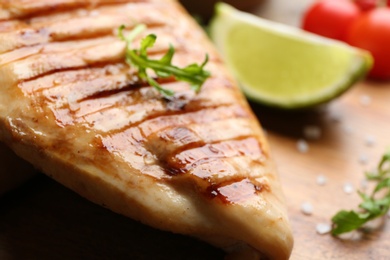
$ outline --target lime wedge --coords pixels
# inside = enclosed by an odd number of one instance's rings
[[[372,65],[373,59],[368,52],[350,46],[344,43],[312,34],[297,28],[266,20],[251,14],[241,12],[226,4],[218,3],[216,7],[216,13],[210,24],[210,34],[212,39],[224,58],[228,67],[237,79],[248,98],[261,103],[287,109],[294,109],[308,107],[326,102],[338,96],[347,90],[358,80],[364,77]]]

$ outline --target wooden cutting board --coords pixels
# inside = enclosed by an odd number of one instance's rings
[[[386,148],[390,148],[390,81],[384,82],[365,81],[358,84],[340,98],[317,110],[298,113],[285,113],[267,110],[256,105],[252,105],[263,125],[268,131],[268,136],[284,187],[291,221],[295,239],[295,246],[293,252],[292,259],[357,259],[390,259],[390,225],[385,223],[378,231],[367,234],[355,234],[347,239],[342,240],[329,235],[320,235],[316,233],[316,227],[320,222],[329,224],[332,216],[341,209],[355,209],[361,200],[355,191],[364,188],[364,172],[375,168]],[[293,1],[273,0],[265,3],[257,12],[259,16],[298,27],[303,13],[314,0],[297,0]],[[307,153],[300,153],[297,148],[297,142],[304,137],[304,129],[310,126],[314,126],[322,131],[321,137],[317,140],[308,140],[309,149]],[[303,203],[309,203],[313,208],[312,216],[303,214],[301,208]],[[326,184],[321,186],[316,182],[319,176],[326,176]],[[344,191],[345,184],[351,184],[354,190],[350,195]]]
[[[321,223],[329,223],[332,215],[339,210],[355,208],[360,201],[354,190],[350,195],[343,191],[345,183],[350,183],[355,190],[361,187],[364,171],[375,166],[381,155],[390,144],[390,82],[377,82],[365,81],[356,85],[352,90],[328,105],[313,111],[289,113],[267,109],[256,104],[251,104],[267,132],[273,155],[276,161],[285,193],[291,222],[295,238],[295,244],[292,259],[390,259],[390,224],[384,224],[379,231],[343,240],[327,235],[316,234],[316,224]],[[0,258],[5,260],[86,259],[222,259],[224,254],[219,250],[197,240],[156,230],[120,216],[87,201],[44,176],[38,176],[20,188],[0,198]],[[264,17],[295,25],[302,11],[312,0],[287,1],[273,0],[262,3],[256,13]],[[300,154],[296,146],[298,140],[304,137],[303,129],[308,126],[314,126],[321,130],[321,137],[316,140],[308,140],[309,151]],[[313,206],[313,213],[309,215],[302,214],[301,205],[306,202]],[[319,175],[326,176],[326,183],[322,186],[316,183]]]
[[[320,235],[316,233],[316,225],[320,223],[329,224],[331,217],[340,209],[355,209],[360,201],[355,190],[363,188],[364,172],[373,169],[377,164],[386,147],[390,147],[390,83],[362,82],[342,97],[327,106],[315,111],[310,111],[298,113],[284,113],[268,110],[256,105],[252,105],[264,127],[268,130],[268,136],[279,171],[287,200],[289,213],[295,239],[295,245],[292,259],[390,259],[390,226],[385,224],[379,231],[367,234],[361,237],[355,236],[347,240],[338,239],[328,235]],[[298,152],[297,142],[304,137],[303,130],[308,126],[315,126],[321,129],[321,137],[317,140],[307,140],[309,150],[305,153]],[[301,208],[304,203],[309,203],[313,208],[312,215],[304,215]],[[325,185],[318,185],[317,180],[318,176],[323,176],[327,179]],[[354,190],[351,194],[345,192],[344,188],[346,184],[351,184]],[[366,103],[368,99],[372,100],[370,104]]]

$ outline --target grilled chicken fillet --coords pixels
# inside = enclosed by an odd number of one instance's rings
[[[0,105],[0,138],[14,151],[49,176],[90,200],[114,211],[160,229],[192,236],[208,242],[227,251],[228,257],[240,259],[288,259],[292,248],[292,238],[280,185],[265,137],[258,122],[238,88],[236,82],[230,77],[217,54],[203,32],[175,0],[91,0],[87,1],[63,0],[1,0],[0,5],[0,80],[1,84]],[[148,30],[135,41],[136,46],[142,37],[150,33],[157,34],[157,44],[149,50],[152,57],[161,57],[171,44],[177,49],[172,63],[180,67],[196,62],[201,63],[208,52],[210,60],[206,67],[212,74],[199,93],[194,93],[186,83],[171,79],[158,79],[162,86],[175,92],[173,100],[166,100],[154,89],[138,79],[136,71],[124,62],[125,43],[117,36],[118,27],[124,23],[127,32],[140,22],[148,26]]]

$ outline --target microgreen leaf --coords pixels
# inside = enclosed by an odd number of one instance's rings
[[[384,188],[389,188],[390,186],[390,178],[385,178],[387,179],[384,179],[380,182],[379,182],[374,191],[374,193],[376,193],[383,189]]]
[[[361,227],[364,224],[368,221],[367,218],[367,214],[360,214],[354,211],[347,211],[343,210],[339,212],[332,218],[333,225],[332,234],[335,235],[339,235],[343,233],[349,232]]]
[[[378,166],[378,170],[382,175],[390,173],[390,151],[389,151],[385,154],[384,154]],[[386,167],[387,165],[387,169]]]
[[[131,45],[136,36],[146,29],[145,25],[136,26],[126,38],[123,33],[125,26],[122,25],[119,29],[119,33],[118,34],[120,39],[126,42],[126,53],[125,62],[138,69],[138,74],[139,78],[145,81],[166,97],[170,97],[174,95],[173,91],[164,88],[159,84],[157,80],[153,78],[148,74],[148,70],[152,70],[160,78],[164,78],[173,77],[178,80],[188,82],[195,92],[199,92],[204,83],[211,74],[206,70],[204,68],[208,61],[208,57],[207,53],[204,62],[200,65],[194,63],[182,68],[172,65],[172,60],[175,53],[174,46],[170,45],[168,50],[161,59],[150,59],[148,56],[148,49],[154,46],[157,39],[157,35],[150,34],[143,38],[139,49],[134,49]]]
[[[369,195],[360,191],[358,193],[362,200],[359,206],[361,213],[353,210],[349,211],[342,210],[335,214],[335,215],[332,219],[333,224],[332,233],[333,235],[337,235],[359,229],[370,220],[380,217],[387,213],[390,207],[390,150],[382,156],[382,157],[375,172],[366,172],[366,178],[370,181],[376,181],[377,183],[370,196]],[[378,198],[379,194],[383,196]],[[387,192],[383,191],[387,190]]]

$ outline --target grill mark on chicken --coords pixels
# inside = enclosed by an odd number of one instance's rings
[[[195,147],[197,146],[191,145],[188,147],[183,147],[183,150],[173,154],[166,159],[169,168],[179,169],[185,173],[191,169],[196,168],[196,166],[215,159],[222,158],[243,156],[247,156],[254,161],[261,161],[262,154],[261,149],[257,140],[252,137],[240,137],[242,138],[233,139],[215,143],[208,143],[203,146]]]
[[[204,124],[173,125],[172,127],[166,128],[156,133],[150,135],[145,145],[154,150],[163,151],[166,153],[172,153],[192,144],[193,143],[210,143],[218,141],[241,138],[253,134],[249,129],[253,127],[253,123],[245,117],[241,118],[237,118],[218,120]],[[225,131],[220,131],[216,132],[212,129],[225,129]]]
[[[163,104],[156,101],[153,106],[151,101],[150,106],[134,105],[143,109],[140,111],[135,111],[132,113],[115,107],[109,110],[104,110],[77,120],[77,122],[86,123],[89,127],[107,134],[111,134],[120,133],[129,128],[136,127],[140,127],[147,138],[156,131],[167,128],[179,122],[182,124],[187,124],[199,121],[198,117],[204,116],[204,113],[210,113],[211,119],[206,121],[210,122],[220,119],[229,118],[240,113],[236,107],[230,105],[215,107],[203,107],[202,109],[195,111],[167,111]],[[235,109],[234,113],[229,113],[220,117],[218,117],[216,110],[223,113],[223,109],[231,109],[231,108]],[[68,120],[72,120],[69,117]]]
[[[132,126],[124,130],[122,130],[117,133],[108,133],[107,137],[102,138],[109,143],[113,141],[117,144],[119,144],[119,150],[123,149],[128,146],[123,146],[121,145],[127,141],[126,136],[134,136],[133,131],[139,132],[142,137],[141,141],[138,141],[144,143],[152,135],[163,130],[176,125],[203,124],[211,123],[218,120],[222,120],[232,118],[250,118],[250,116],[245,109],[238,105],[230,105],[228,106],[222,106],[214,108],[205,108],[199,111],[175,114],[173,115],[158,115],[154,118],[150,118],[138,124]],[[107,145],[113,149],[114,145]],[[120,141],[115,141],[122,139],[123,143]]]
[[[163,9],[167,6],[158,2],[152,3],[149,1],[140,1],[135,4],[124,1],[120,2],[112,1],[107,4],[101,4],[93,8],[86,6],[82,6],[74,8],[66,12],[55,12],[45,13],[41,16],[35,16],[22,20],[19,19],[18,21],[22,21],[31,26],[41,26],[44,24],[51,24],[66,20],[73,18],[93,16],[93,17],[98,18],[102,15],[108,14],[117,13],[119,17],[125,12],[129,15],[129,11],[148,11],[154,15],[151,16],[155,16],[155,11],[149,7],[157,6]],[[134,15],[146,15],[148,14],[132,14]],[[159,19],[158,17],[150,17],[153,19]]]
[[[259,174],[267,175],[267,172],[258,172],[258,169],[260,169],[264,166],[265,158],[264,154],[259,154],[259,160],[254,160],[245,156],[226,157],[204,160],[199,161],[199,163],[195,164],[193,168],[186,172],[186,173],[196,177],[206,182],[199,186],[204,186],[209,184],[213,184],[225,182],[233,179],[238,177],[241,178],[249,178],[254,180],[258,178]]]
[[[216,184],[209,185],[204,193],[207,196],[211,199],[219,199],[222,203],[229,204],[242,203],[251,199],[257,196],[261,192],[265,190],[269,190],[269,186],[263,184],[259,182],[254,182],[248,178],[234,178],[234,179],[224,182]]]
[[[111,95],[115,95],[121,92],[126,92],[130,89],[136,90],[141,86],[141,82],[131,78],[125,73],[121,74],[111,75],[82,80],[65,85],[59,85],[48,88],[42,89],[42,95],[55,102],[57,107],[62,107],[71,103],[80,103],[92,99],[99,99]],[[144,82],[142,85],[146,85]]]
[[[60,86],[64,88],[70,84],[74,84],[80,81],[88,82],[88,81],[107,76],[113,75],[124,74],[128,74],[128,67],[122,63],[111,63],[101,66],[97,66],[85,68],[74,70],[63,70],[43,75],[38,78],[26,80],[18,84],[18,86],[24,93],[29,95],[33,95],[48,89]],[[61,95],[60,91],[57,95]]]
[[[141,123],[138,125],[141,129],[144,136],[148,137],[157,131],[160,131],[176,125],[186,125],[195,123],[198,124],[215,122],[213,121],[235,117],[239,118],[244,117],[251,118],[251,115],[242,106],[233,104],[234,105],[216,106],[218,107],[205,108],[195,112],[188,112],[184,113],[185,111],[177,114],[157,117]]]
[[[183,101],[179,98],[170,101],[162,99],[154,89],[145,83],[123,84],[120,82],[115,82],[115,85],[124,86],[120,88],[115,88],[94,92],[87,96],[80,98],[80,96],[76,95],[72,98],[72,102],[77,106],[77,110],[69,108],[74,112],[76,117],[80,117],[89,114],[97,113],[102,111],[99,105],[102,99],[110,99],[111,101],[112,107],[122,106],[124,110],[131,112],[135,111],[135,109],[131,109],[135,104],[140,105],[139,110],[145,102],[147,104],[150,102],[159,103],[163,106],[162,112],[175,113],[178,111],[184,110],[188,112],[198,111],[206,107],[210,107],[218,105],[227,105],[232,103],[232,96],[229,96],[229,92],[225,91],[226,99],[222,100],[218,100],[212,96],[206,96],[207,93],[215,93],[219,91],[209,91],[200,97],[195,101],[189,100]],[[183,89],[188,89],[188,86],[179,82],[173,81],[171,82],[160,82],[163,87],[170,89],[177,90],[176,86],[180,87]],[[67,103],[63,103],[63,107],[71,104],[69,95],[63,102],[69,101]],[[189,90],[188,96],[194,95]],[[159,109],[155,109],[154,112],[158,113]],[[149,101],[145,97],[149,96]],[[56,106],[60,107],[58,102]],[[85,109],[87,105],[89,109]],[[216,102],[213,105],[212,102]]]
[[[143,98],[139,90],[142,88],[147,88],[153,90],[148,83],[140,80],[135,73],[133,74],[128,73],[125,75],[115,75],[111,82],[107,82],[107,78],[98,78],[94,80],[101,81],[97,88],[91,90],[91,86],[95,83],[93,81],[89,81],[90,84],[86,90],[85,86],[85,82],[81,82],[80,88],[72,91],[74,93],[79,91],[76,97],[75,101],[79,102],[81,106],[83,102],[91,101],[91,102],[114,95],[120,96],[124,94],[129,97],[123,101],[130,100],[136,100],[142,102],[141,98]],[[167,78],[158,78],[154,80],[166,89],[168,84],[177,83],[177,81],[172,77]],[[123,105],[127,104],[122,102]],[[119,76],[121,77],[114,77]],[[112,104],[116,105],[115,103]]]
[[[90,0],[86,1],[72,0],[48,0],[44,1],[26,0],[4,0],[0,5],[0,20],[20,18],[25,18],[33,16],[39,16],[48,12],[53,13],[61,12],[74,9],[82,7],[87,8],[94,8],[98,6],[116,3],[138,3],[147,2],[144,0]]]
[[[253,132],[249,130],[253,127],[253,122],[244,117],[245,118],[237,118],[217,120],[206,124],[193,124],[173,126],[162,130],[149,136],[145,144],[148,149],[155,151],[159,158],[165,160],[173,154],[177,154],[191,148],[203,146],[209,143],[211,144],[228,140],[237,140],[253,136]],[[215,132],[214,129],[224,129],[224,131]]]
[[[138,12],[131,11],[135,7],[130,8],[125,5],[113,6],[109,6],[98,9],[94,9],[92,13],[84,9],[74,11],[74,14],[67,17],[48,19],[46,15],[43,21],[37,19],[30,21],[26,20],[24,24],[19,22],[18,29],[0,32],[0,40],[8,40],[0,46],[0,53],[13,50],[18,48],[53,42],[57,42],[81,39],[95,38],[110,35],[122,25],[126,25],[128,30],[138,23],[143,23],[147,25],[149,29],[157,28],[165,25],[164,21],[167,17],[159,15],[152,15],[156,13],[156,6],[149,3],[140,5]],[[98,20],[93,13],[101,13]],[[158,9],[163,9],[167,6],[161,5]]]
[[[14,78],[7,77],[7,75],[2,75],[4,81],[9,81],[8,84],[15,80],[20,81],[35,78],[42,75],[47,75],[48,73],[66,69],[80,68],[95,64],[113,62],[117,62],[121,60],[124,54],[124,46],[123,42],[114,41],[104,44],[96,45],[90,48],[79,48],[68,52],[45,54],[41,53],[38,55],[33,55],[23,60],[13,62],[12,64],[3,66],[3,74],[13,70]]]
[[[60,43],[54,43],[43,45],[40,44],[35,46],[26,47],[14,50],[0,55],[0,61],[1,66],[5,66],[11,62],[16,62],[25,63],[29,62],[29,59],[38,57],[44,55],[41,62],[44,62],[45,59],[49,61],[50,57],[54,55],[63,55],[70,52],[70,55],[80,53],[84,50],[89,48],[93,48],[100,45],[108,44],[112,43],[119,42],[117,38],[111,36],[109,37],[103,37],[95,39],[86,39],[82,41],[71,41]],[[25,80],[29,78],[24,78]]]
[[[50,88],[41,88],[43,96],[51,102],[55,108],[61,108],[69,105],[71,111],[76,112],[77,115],[81,107],[85,107],[84,103],[89,102],[89,112],[79,112],[85,114],[99,111],[101,100],[107,98],[112,100],[112,106],[125,105],[144,102],[146,96],[149,92],[153,92],[155,96],[152,101],[159,102],[162,100],[152,88],[145,84],[140,84],[138,81],[134,82],[125,74],[116,74],[78,81],[65,85],[60,84],[56,85],[52,84]],[[222,92],[218,89],[210,90],[199,95],[195,101],[188,100],[184,105],[192,110],[199,109],[201,104],[213,101],[218,101],[208,94]],[[164,87],[182,91],[190,95],[194,95],[187,85],[180,82],[172,81],[172,79],[167,79],[160,82]],[[220,104],[232,103],[234,98],[233,93],[225,90],[225,99],[219,101]],[[166,108],[169,110],[177,110],[175,103],[180,102],[180,99],[176,101],[167,102]],[[21,84],[23,89],[30,88],[25,84]],[[136,91],[140,88],[145,88],[145,91]],[[72,106],[77,107],[77,109],[72,109]],[[52,83],[49,79],[47,83]],[[37,96],[38,90],[35,94]],[[197,104],[192,104],[193,102]]]
[[[260,164],[264,161],[265,155],[262,151],[259,143],[254,141],[254,137],[250,135],[248,136],[238,136],[234,138],[226,139],[216,139],[206,143],[202,140],[194,141],[182,146],[175,150],[165,150],[164,147],[150,149],[147,145],[146,147],[156,155],[159,162],[168,173],[174,175],[190,173],[202,179],[206,179],[210,182],[216,175],[218,180],[223,176],[238,176],[240,171],[245,176],[248,174],[245,169],[243,170],[239,167],[235,167],[234,158],[245,158],[246,164],[256,162]]]
[[[66,99],[70,92],[74,92],[77,101],[92,99],[96,95],[103,91],[119,91],[123,89],[128,85],[143,86],[147,84],[139,81],[136,72],[132,70],[126,65],[122,63],[112,64],[99,65],[87,68],[61,70],[21,82],[18,86],[26,95],[36,95],[40,93],[45,96],[50,100],[53,95],[53,100]],[[226,92],[230,94],[224,97],[225,101],[233,102],[233,93],[229,88],[228,84],[215,76],[211,78],[205,83],[203,88],[207,93],[202,92],[197,95],[190,95],[194,104],[197,101],[201,101],[210,96],[212,90],[217,96]],[[163,79],[155,79],[165,86],[180,92],[180,96],[188,95],[192,92],[185,83],[179,82],[170,77]],[[138,98],[145,98],[144,93],[134,92],[133,94],[138,96]]]

